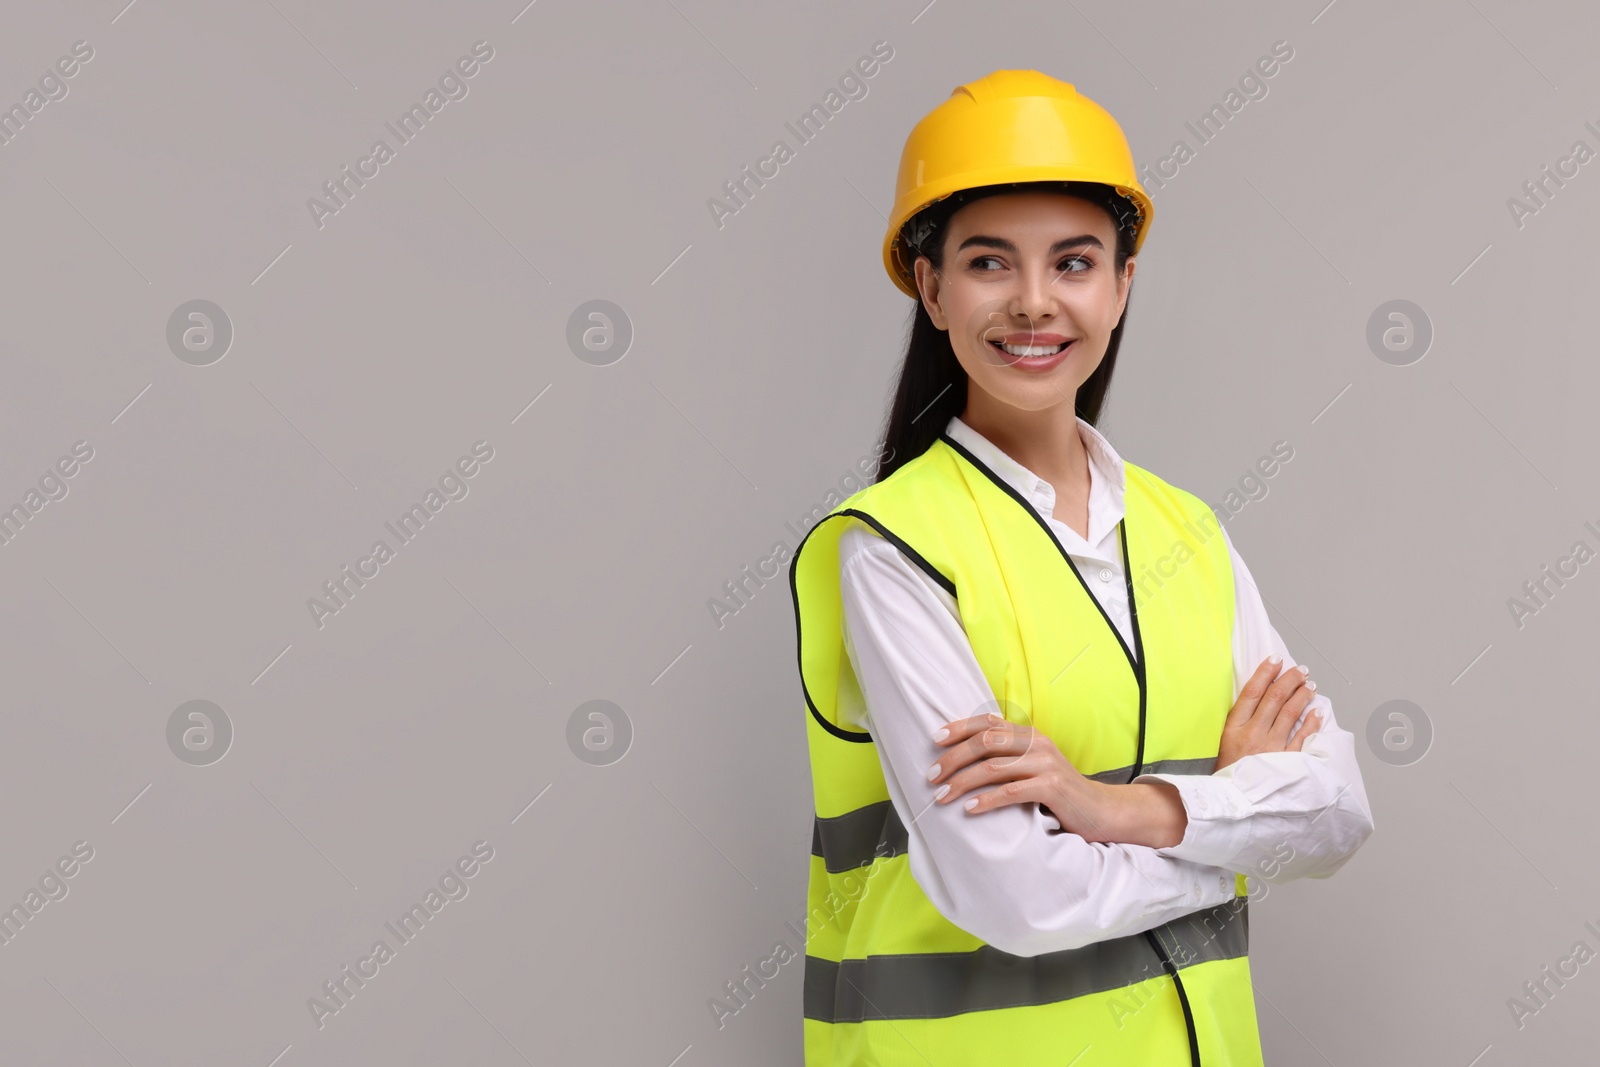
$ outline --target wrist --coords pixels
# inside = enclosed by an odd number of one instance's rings
[[[1058,804],[1051,806],[1064,830],[1077,834],[1090,843],[1108,843],[1116,841],[1121,828],[1114,794],[1110,793],[1110,787],[1080,774],[1070,774],[1065,782]]]
[[[1103,783],[1084,777],[1070,791],[1068,800],[1077,817],[1062,826],[1093,842],[1142,845],[1154,848],[1171,847],[1180,843],[1187,833],[1187,813],[1177,788],[1166,782],[1115,784]]]
[[[1187,832],[1187,812],[1178,788],[1165,780],[1135,784],[1131,788],[1141,788],[1144,792],[1146,807],[1146,819],[1144,824],[1148,831],[1148,840],[1141,842],[1155,848],[1170,848],[1182,842]]]

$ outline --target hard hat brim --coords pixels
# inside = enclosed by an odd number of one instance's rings
[[[1047,181],[1090,183],[1109,186],[1135,202],[1141,212],[1134,242],[1134,254],[1140,252],[1153,215],[1153,203],[1140,187],[1108,182],[1088,168],[1023,166],[1000,166],[953,177],[945,181],[915,190],[916,195],[895,205],[883,247],[883,263],[899,289],[915,299],[921,298],[916,288],[912,266],[916,254],[902,245],[901,234],[906,222],[921,211],[958,192],[1011,183]]]

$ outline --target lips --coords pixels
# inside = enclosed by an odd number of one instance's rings
[[[1025,335],[1015,343],[991,340],[987,342],[1005,364],[1015,368],[1033,371],[1049,370],[1064,360],[1077,339],[1063,339],[1056,335],[1033,335],[1031,340]]]

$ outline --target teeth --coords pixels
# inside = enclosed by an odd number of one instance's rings
[[[1009,354],[1020,357],[1044,356],[1057,353],[1064,347],[1064,343],[1049,346],[1039,345],[1000,344],[999,347]]]

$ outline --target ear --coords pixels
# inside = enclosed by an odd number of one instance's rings
[[[913,264],[914,280],[925,308],[934,325],[941,331],[948,331],[948,323],[940,302],[940,279],[938,274],[933,268],[930,260],[925,256],[918,256]]]
[[[1137,257],[1132,255],[1125,263],[1124,272],[1119,279],[1118,285],[1119,289],[1117,313],[1116,318],[1120,321],[1124,311],[1131,288],[1131,283],[1135,272]]]

